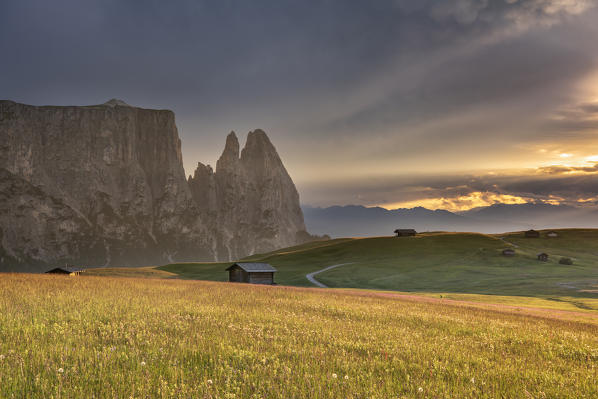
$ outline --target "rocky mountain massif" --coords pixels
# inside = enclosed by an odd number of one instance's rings
[[[305,230],[298,194],[274,147],[264,132],[259,129],[248,134],[246,146],[239,155],[239,142],[233,132],[227,138],[226,147],[216,166],[216,171],[200,163],[193,176],[186,179],[183,167],[180,142],[173,112],[132,107],[118,100],[95,106],[33,106],[0,100],[0,270],[41,271],[48,265],[69,263],[90,266],[118,266],[151,265],[175,261],[228,260],[306,241],[311,238]]]

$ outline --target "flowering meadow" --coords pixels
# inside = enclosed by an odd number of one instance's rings
[[[258,286],[200,281],[9,274],[0,275],[0,398],[598,398],[598,315],[559,311],[528,312],[524,309],[454,302],[363,291]]]

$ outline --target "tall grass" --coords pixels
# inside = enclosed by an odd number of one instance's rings
[[[598,398],[598,321],[579,322],[565,317],[537,317],[518,311],[480,308],[339,291],[174,280],[16,275],[0,276],[0,398],[426,398]]]

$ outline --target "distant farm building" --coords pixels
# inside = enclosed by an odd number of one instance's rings
[[[525,232],[525,237],[528,238],[538,238],[540,237],[540,233],[537,231],[532,229]]]
[[[414,236],[418,233],[413,229],[397,229],[393,232],[396,234],[396,237],[403,237],[410,236]]]
[[[274,274],[277,270],[269,264],[265,263],[235,263],[226,269],[229,273],[229,282],[237,282],[272,285],[274,284]]]
[[[537,255],[537,259],[540,261],[547,262],[549,257],[548,254],[544,253],[540,253]]]
[[[550,231],[545,235],[550,238],[554,238],[558,237],[558,233],[555,231]]]
[[[47,271],[44,273],[51,274],[58,274],[76,276],[83,272],[85,270],[68,266],[64,266],[66,267],[58,267]]]
[[[515,251],[516,250],[508,248],[510,249],[505,249],[502,251],[502,255],[505,256],[513,256],[515,255]]]

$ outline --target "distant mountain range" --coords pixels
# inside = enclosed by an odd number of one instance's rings
[[[419,231],[450,231],[490,233],[498,233],[523,230],[533,228],[538,229],[574,227],[579,228],[598,228],[598,209],[576,207],[564,205],[530,204],[496,204],[491,206],[476,208],[466,211],[455,213],[444,210],[431,210],[421,207],[390,210],[378,207],[367,207],[354,205],[338,206],[323,208],[306,206],[302,207],[307,228],[312,234],[327,234],[333,237],[358,237],[392,235],[396,228],[413,228]]]

